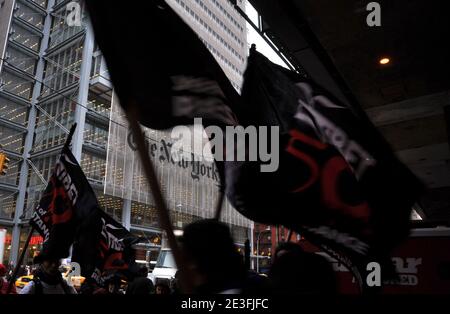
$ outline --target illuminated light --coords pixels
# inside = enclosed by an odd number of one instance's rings
[[[182,236],[183,234],[183,230],[174,230],[174,235],[177,236]]]
[[[385,57],[383,59],[382,57],[379,61],[379,62],[381,65],[385,65],[389,64],[391,60],[389,58]]]

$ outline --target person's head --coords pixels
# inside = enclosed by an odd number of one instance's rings
[[[303,253],[303,249],[299,245],[292,242],[281,242],[276,248],[273,258],[274,261],[285,254],[295,255],[299,255]]]
[[[60,267],[61,263],[59,259],[49,258],[50,259],[46,259],[41,263],[41,267],[44,272],[50,275],[56,275],[60,274],[59,269],[59,265]]]
[[[121,282],[121,277],[118,275],[116,274],[111,277],[111,278],[107,280],[106,285],[106,286],[108,293],[112,294],[116,294],[119,293]]]
[[[155,294],[162,295],[166,295],[170,294],[170,288],[168,283],[164,281],[159,281],[155,286]]]
[[[269,274],[269,276],[276,293],[303,294],[332,294],[336,293],[336,277],[331,265],[324,257],[314,253],[305,252],[296,244],[293,243],[289,244],[284,244],[277,248]]]
[[[0,278],[2,278],[6,276],[7,272],[7,271],[6,267],[2,264],[0,262]]]
[[[108,281],[107,287],[108,293],[115,294],[118,292],[119,288],[117,284],[118,283],[116,283],[112,281],[110,281],[109,283]]]
[[[190,270],[193,275],[194,286],[199,287],[205,285],[212,289],[211,294],[215,290],[219,290],[232,283],[243,281],[246,275],[245,266],[236,248],[228,226],[216,220],[208,219],[197,221],[186,226],[181,239],[181,245],[187,259]]]
[[[57,257],[45,253],[41,253],[41,254],[35,257],[34,260],[34,264],[38,264],[40,265],[40,269],[46,274],[51,276],[55,276],[60,275],[60,273],[59,268],[61,264],[61,260]]]

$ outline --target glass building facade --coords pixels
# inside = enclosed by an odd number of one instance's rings
[[[148,244],[142,248],[148,252],[139,254],[141,260],[155,259],[155,250],[161,245],[161,233],[154,205],[104,193],[111,107],[113,90],[105,63],[95,41],[81,1],[82,17],[81,26],[69,26],[67,22],[69,0],[9,0],[0,9],[0,144],[11,160],[7,174],[0,177],[0,230],[4,230],[3,263],[16,262],[29,232],[28,221],[42,194],[72,124],[76,122],[78,126],[73,138],[72,151],[80,163],[94,190],[103,209],[133,232],[148,239]],[[247,50],[245,22],[227,1],[198,0],[194,1],[168,0],[177,12],[194,28],[224,69],[236,89],[240,88]],[[250,235],[250,226],[230,224],[236,242],[241,246]],[[175,227],[180,227],[199,217],[182,211],[172,210],[171,214]],[[26,256],[25,264],[30,262],[42,243],[42,238],[35,235]]]
[[[208,48],[221,66],[235,88],[239,90],[242,84],[244,70],[248,47],[247,46],[247,35],[245,19],[236,11],[230,1],[216,0],[167,0],[167,2],[184,20],[190,27],[196,31],[200,38]],[[244,10],[244,1],[237,1],[238,5]]]

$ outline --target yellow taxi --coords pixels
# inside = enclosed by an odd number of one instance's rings
[[[26,286],[29,282],[33,280],[33,275],[28,275],[26,276],[22,276],[17,279],[15,283],[15,286],[19,288],[22,288]]]

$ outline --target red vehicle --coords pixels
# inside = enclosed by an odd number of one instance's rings
[[[395,265],[400,278],[399,282],[384,282],[382,292],[384,294],[446,294],[450,293],[450,228],[439,228],[434,228],[414,229],[409,239],[402,245],[394,251],[392,259]],[[324,256],[332,263],[338,277],[340,292],[346,294],[358,294],[359,290],[356,282],[353,276],[346,267],[325,253],[319,251],[314,247],[305,241],[301,241],[301,244],[306,251],[315,252]]]

